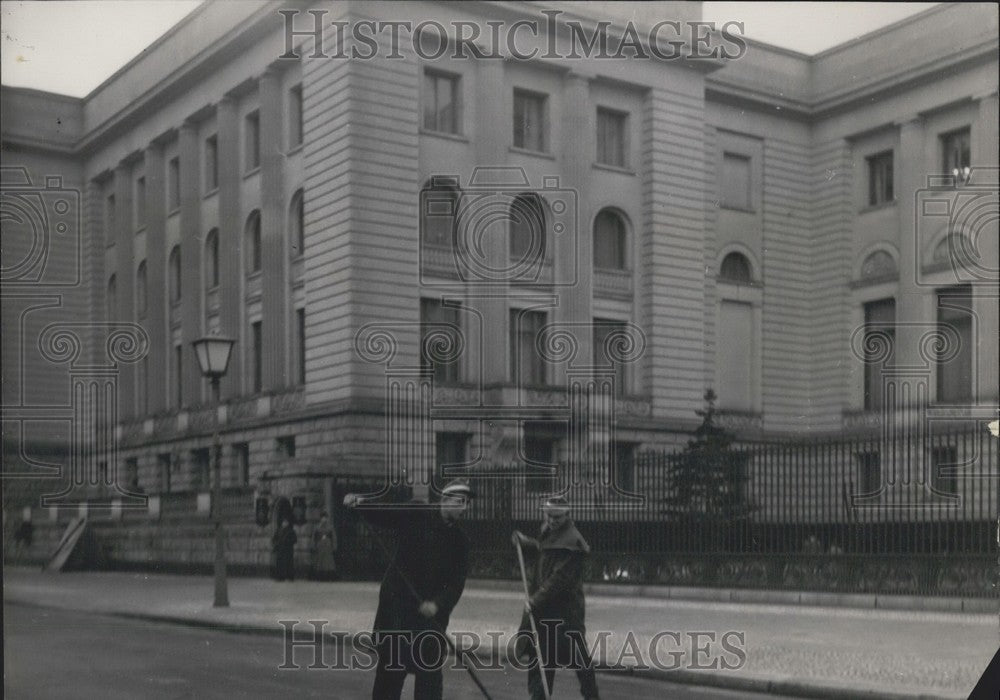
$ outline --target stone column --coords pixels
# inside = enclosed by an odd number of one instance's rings
[[[220,297],[219,325],[221,334],[234,338],[240,345],[245,339],[245,331],[243,322],[243,283],[241,262],[244,218],[240,206],[240,184],[239,119],[236,99],[227,95],[220,102],[217,109],[217,135],[219,180],[218,195]],[[243,348],[238,346],[233,349],[229,370],[221,381],[221,396],[228,399],[237,396],[241,393],[241,379],[244,375],[242,364]]]
[[[146,239],[148,288],[150,292],[147,305],[146,331],[150,339],[149,351],[145,362],[147,402],[150,415],[159,412],[168,406],[167,381],[167,368],[172,357],[169,328],[169,298],[166,281],[166,253],[165,230],[166,204],[165,165],[162,145],[153,143],[145,149],[146,208]],[[143,368],[141,364],[137,368],[138,380],[142,379]],[[139,406],[136,411],[142,413],[143,407]]]
[[[182,387],[183,405],[201,404],[204,381],[191,342],[203,334],[203,323],[202,284],[201,280],[203,237],[201,222],[200,150],[197,124],[186,120],[180,130],[178,148],[180,175],[181,290]]]
[[[976,368],[977,386],[975,392],[977,402],[981,405],[996,405],[998,401],[998,387],[1000,381],[997,339],[1000,335],[998,292],[1000,265],[998,258],[998,222],[995,212],[997,194],[1000,189],[997,166],[998,140],[998,93],[994,91],[979,98],[979,117],[972,134],[972,165],[974,172],[971,185],[981,189],[984,200],[992,196],[994,216],[981,218],[979,230],[967,231],[973,238],[972,244],[981,256],[973,290],[973,309],[977,319],[976,338]]]
[[[117,282],[118,292],[119,320],[132,322],[137,320],[135,300],[136,287],[135,282],[139,261],[134,259],[134,222],[132,212],[132,194],[133,188],[131,164],[123,161],[115,169],[115,219],[118,230],[116,248],[117,267],[119,271]],[[135,414],[135,369],[133,365],[126,365],[121,368],[118,387],[119,415],[120,419],[131,419]],[[147,276],[149,265],[147,261]]]
[[[263,346],[262,351],[263,386],[265,390],[281,389],[292,383],[291,368],[288,360],[289,275],[289,248],[287,244],[287,204],[284,197],[283,112],[284,97],[281,87],[281,74],[269,67],[259,81],[260,109],[261,197],[262,313]]]

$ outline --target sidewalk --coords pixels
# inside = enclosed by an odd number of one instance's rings
[[[602,664],[636,666],[635,654],[624,653],[631,640],[644,651],[659,631],[679,632],[680,645],[660,635],[660,662],[678,670],[651,669],[645,673],[674,681],[810,697],[963,698],[968,695],[1000,643],[1000,630],[996,614],[890,610],[625,597],[591,593],[587,599],[587,628],[591,642],[600,631],[610,632]],[[50,574],[24,568],[5,569],[4,601],[225,628],[249,632],[282,634],[281,620],[300,620],[302,634],[310,634],[309,620],[326,620],[325,632],[370,630],[377,601],[377,583],[280,583],[265,579],[229,578],[230,608],[212,608],[212,577],[100,572]],[[450,632],[473,632],[488,640],[487,632],[514,634],[520,617],[521,597],[517,592],[472,583],[452,616]],[[728,632],[745,634],[745,663],[736,670],[720,670],[718,660],[731,663],[740,658],[714,643],[707,655],[693,648],[706,645],[707,636],[691,638],[693,632],[712,633],[717,642]],[[311,663],[311,649],[300,649],[298,663]],[[714,658],[716,669],[690,668],[709,665]],[[729,636],[731,648],[739,637]]]

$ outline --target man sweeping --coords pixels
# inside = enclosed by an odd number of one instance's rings
[[[368,501],[356,494],[345,495],[344,505],[357,511],[366,520],[374,525],[394,529],[397,534],[397,549],[381,585],[373,633],[378,662],[372,694],[372,700],[396,700],[400,697],[407,673],[415,674],[414,700],[440,700],[443,690],[442,668],[448,646],[445,636],[451,613],[462,595],[468,570],[469,540],[456,523],[464,514],[474,494],[467,481],[457,479],[444,486],[438,509]]]
[[[530,639],[533,616],[537,635],[537,644],[533,649],[526,644],[518,646],[518,656],[538,657],[535,648],[541,652],[542,660],[531,665],[528,675],[528,689],[532,700],[545,700],[550,695],[557,666],[576,670],[582,696],[587,700],[599,699],[595,675],[585,640],[585,602],[583,588],[584,567],[590,548],[571,520],[569,503],[563,497],[552,497],[543,506],[544,519],[538,540],[527,537],[518,530],[513,533],[513,542],[533,557],[534,566],[529,563],[528,600],[518,636],[520,641]],[[544,668],[544,686],[540,667]]]

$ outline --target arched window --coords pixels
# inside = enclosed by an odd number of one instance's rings
[[[139,263],[136,274],[136,284],[135,288],[136,298],[136,310],[139,318],[145,318],[147,310],[147,276],[146,261],[144,260]]]
[[[520,261],[531,264],[538,263],[544,260],[546,248],[546,228],[544,212],[540,199],[537,194],[529,193],[519,195],[513,199],[508,212],[509,227],[509,250],[512,263]]]
[[[447,184],[443,184],[434,179],[424,187],[422,206],[420,214],[421,238],[422,243],[435,246],[449,247],[453,245],[455,225],[460,193],[456,187]]]
[[[181,253],[179,245],[175,245],[170,252],[168,262],[168,268],[169,278],[168,282],[169,290],[169,296],[171,303],[175,303],[179,301],[181,296]]]
[[[289,214],[289,239],[291,255],[294,259],[300,257],[304,254],[304,203],[303,190],[298,189],[292,197]]]
[[[604,209],[597,216],[594,223],[593,238],[593,263],[595,268],[612,269],[620,270],[625,269],[626,251],[626,228],[624,218],[613,209]]]
[[[725,281],[738,284],[748,284],[752,281],[751,268],[750,264],[745,255],[737,252],[733,252],[726,255],[721,264],[720,269],[720,277]]]
[[[115,320],[117,316],[117,302],[116,275],[112,274],[109,279],[107,287],[107,319],[111,321]]]
[[[877,250],[866,257],[862,265],[861,272],[861,279],[875,279],[893,276],[897,274],[897,266],[891,254],[884,250]]]
[[[246,273],[258,272],[261,268],[261,223],[259,211],[254,210],[247,219],[245,230],[245,235]]]
[[[219,283],[219,246],[218,229],[214,228],[209,231],[206,237],[205,250],[205,266],[204,277],[207,289],[211,289],[217,287]]]

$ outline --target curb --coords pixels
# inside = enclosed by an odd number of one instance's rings
[[[845,688],[802,680],[772,680],[742,677],[723,673],[680,669],[675,670],[594,664],[598,673],[610,675],[627,675],[657,681],[686,685],[707,687],[774,695],[827,700],[953,700],[957,695],[950,696],[921,693],[908,693],[888,692],[872,689]],[[234,634],[247,634],[284,637],[286,630],[282,628],[249,624],[221,624],[200,618],[119,611],[89,610],[22,600],[16,596],[5,598],[5,602],[34,608],[77,611],[83,613],[202,629],[208,629]],[[495,643],[487,649],[474,651],[476,658],[485,664],[495,663],[498,658],[509,665],[510,661],[508,650]],[[339,644],[342,640],[338,636],[328,635],[323,643]],[[353,647],[353,641],[344,640]]]

